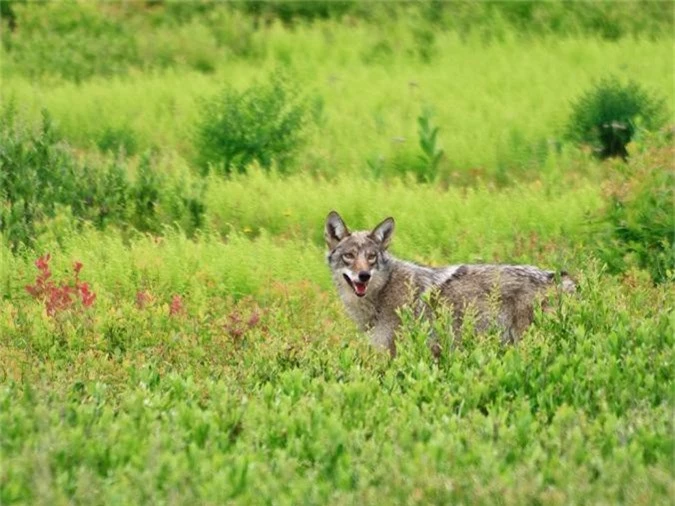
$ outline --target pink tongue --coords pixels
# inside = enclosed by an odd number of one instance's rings
[[[355,282],[354,285],[355,291],[358,295],[362,295],[365,294],[366,290],[366,285],[362,283]]]

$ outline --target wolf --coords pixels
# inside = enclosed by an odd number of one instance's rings
[[[504,342],[516,342],[533,320],[535,303],[542,301],[549,289],[558,289],[562,292],[574,292],[577,286],[565,271],[557,273],[528,265],[480,264],[463,264],[438,267],[425,266],[395,258],[388,250],[394,233],[395,223],[392,217],[386,218],[370,231],[351,231],[337,212],[331,211],[325,220],[324,237],[328,248],[327,259],[335,285],[348,313],[361,330],[369,334],[373,344],[389,350],[392,356],[396,355],[395,335],[401,323],[399,310],[408,304],[419,315],[431,318],[434,313],[428,302],[432,299],[449,308],[456,336],[467,313],[473,311],[477,331],[484,331],[495,325],[499,328]],[[430,348],[435,357],[441,352],[439,340],[431,335]]]

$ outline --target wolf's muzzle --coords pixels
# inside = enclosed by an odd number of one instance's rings
[[[354,292],[358,297],[362,297],[366,295],[368,281],[370,278],[370,274],[366,272],[368,278],[364,281],[353,281],[348,274],[342,274],[347,282],[354,291]],[[359,280],[363,279],[361,275],[365,272],[361,272],[359,275]]]

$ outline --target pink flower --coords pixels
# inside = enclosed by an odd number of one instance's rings
[[[141,290],[137,292],[136,297],[136,304],[139,309],[141,309],[145,308],[145,306],[149,304],[151,300],[151,296],[148,292],[144,290]]]
[[[35,298],[43,301],[48,315],[53,316],[58,312],[70,309],[75,301],[77,293],[79,292],[83,306],[90,307],[97,296],[92,292],[88,284],[80,282],[78,278],[80,272],[82,268],[82,263],[78,261],[73,264],[75,279],[70,283],[64,281],[57,283],[50,279],[52,274],[49,268],[49,263],[52,256],[48,253],[36,259],[35,264],[39,272],[33,285],[26,285],[25,288],[28,293]]]
[[[175,294],[172,298],[169,309],[170,316],[175,316],[184,312],[184,306],[183,301],[180,295]]]
[[[48,271],[49,267],[49,262],[51,259],[51,255],[47,252],[46,254],[38,258],[35,263],[36,267],[41,271]]]
[[[86,307],[90,307],[96,299],[96,294],[90,291],[88,283],[80,283],[79,287],[82,303]]]
[[[247,327],[251,328],[258,324],[260,319],[260,314],[256,311],[254,311],[250,316],[247,322]]]

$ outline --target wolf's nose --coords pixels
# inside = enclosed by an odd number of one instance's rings
[[[365,271],[361,271],[360,273],[359,271],[358,277],[360,282],[367,282],[371,278],[371,274],[369,272]]]

